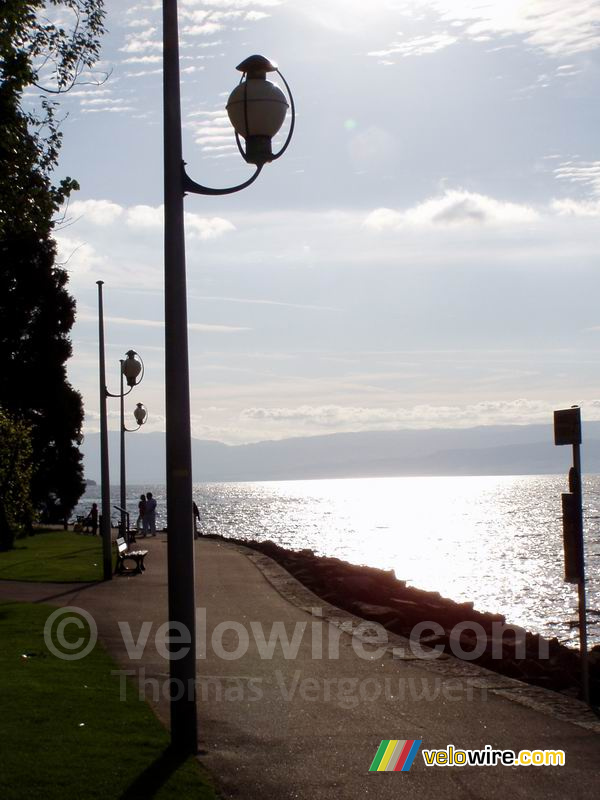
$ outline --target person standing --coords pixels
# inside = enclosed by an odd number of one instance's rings
[[[142,534],[145,538],[144,520],[146,509],[146,496],[143,494],[141,494],[140,499],[138,503],[138,517],[136,523],[136,528],[139,533],[144,528],[144,533]]]
[[[93,503],[90,511],[88,517],[89,524],[92,531],[92,535],[97,535],[98,525],[98,508],[96,503]]]
[[[146,495],[146,503],[144,517],[144,533],[151,533],[152,536],[156,536],[156,511],[157,503],[150,491]]]
[[[194,538],[198,538],[202,535],[199,530],[200,516],[199,510],[197,505],[195,501],[193,501],[193,506],[194,528]]]

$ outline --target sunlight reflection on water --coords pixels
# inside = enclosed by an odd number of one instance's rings
[[[287,548],[308,548],[358,564],[394,569],[398,577],[414,585],[460,601],[473,601],[477,609],[501,612],[512,622],[575,645],[578,637],[570,622],[577,619],[577,588],[564,583],[560,494],[567,489],[564,476],[505,476],[501,477],[467,477],[387,478],[215,484],[195,486],[205,532],[245,538],[270,539]],[[588,608],[600,609],[598,517],[600,478],[590,478],[585,482],[587,545]],[[590,613],[590,641],[600,642],[599,614]]]

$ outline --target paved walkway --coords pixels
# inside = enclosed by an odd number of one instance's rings
[[[373,646],[340,630],[360,621],[316,598],[270,559],[246,549],[211,539],[196,542],[197,607],[206,610],[206,627],[199,613],[198,642],[198,670],[200,758],[219,781],[223,797],[250,800],[389,798],[430,798],[434,792],[441,798],[576,798],[598,798],[600,723],[582,704],[495,675],[450,658],[426,663],[407,653],[395,659],[390,651],[406,643],[394,636],[385,652],[369,653]],[[161,719],[168,723],[168,663],[157,650],[154,637],[157,627],[167,619],[166,544],[161,536],[145,543],[150,551],[146,574],[94,585],[28,584],[0,581],[0,597],[82,607],[97,621],[100,638],[124,670],[132,670]],[[495,749],[563,749],[567,755],[565,767],[426,767],[419,752],[409,773],[396,774],[367,773],[381,739],[423,739],[423,748],[483,748],[489,744]],[[152,627],[141,659],[130,659],[118,622],[127,623],[133,634],[128,648],[142,644],[138,638],[144,622]],[[278,643],[268,654],[273,622],[298,649],[295,657]],[[223,658],[240,645],[247,642],[247,651],[238,658]]]

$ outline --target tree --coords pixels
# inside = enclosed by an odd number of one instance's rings
[[[84,70],[90,70],[97,60],[104,19],[103,0],[32,0],[4,0],[0,13],[0,261],[2,265],[0,272],[0,404],[12,417],[30,425],[34,464],[31,479],[31,495],[34,505],[45,510],[49,522],[69,515],[84,489],[82,457],[79,451],[83,413],[81,395],[67,382],[66,363],[72,352],[69,335],[74,321],[75,301],[67,291],[68,273],[57,263],[56,243],[52,237],[62,207],[79,184],[69,177],[54,185],[51,172],[57,166],[62,137],[57,116],[59,95],[75,85]],[[42,93],[37,103],[25,108],[23,93],[28,87],[37,87]],[[71,25],[64,26],[64,14],[70,15]]]
[[[13,419],[0,408],[0,552],[12,549],[16,528],[20,525],[28,525],[32,514],[31,498],[32,452],[31,430],[27,424]]]

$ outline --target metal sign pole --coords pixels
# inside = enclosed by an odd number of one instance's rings
[[[578,580],[579,627],[582,692],[584,701],[589,704],[590,700],[587,630],[586,599],[584,550],[583,531],[583,506],[580,443],[573,443],[573,463],[576,475],[575,488],[577,509],[580,520],[578,543],[578,561],[580,565]]]
[[[583,533],[583,503],[580,446],[582,441],[580,408],[576,406],[569,409],[554,411],[554,432],[556,445],[573,445],[573,466],[569,472],[569,493],[562,494],[564,556],[565,560],[565,582],[578,584],[578,606],[582,695],[586,703],[590,703],[586,603],[584,542]]]

